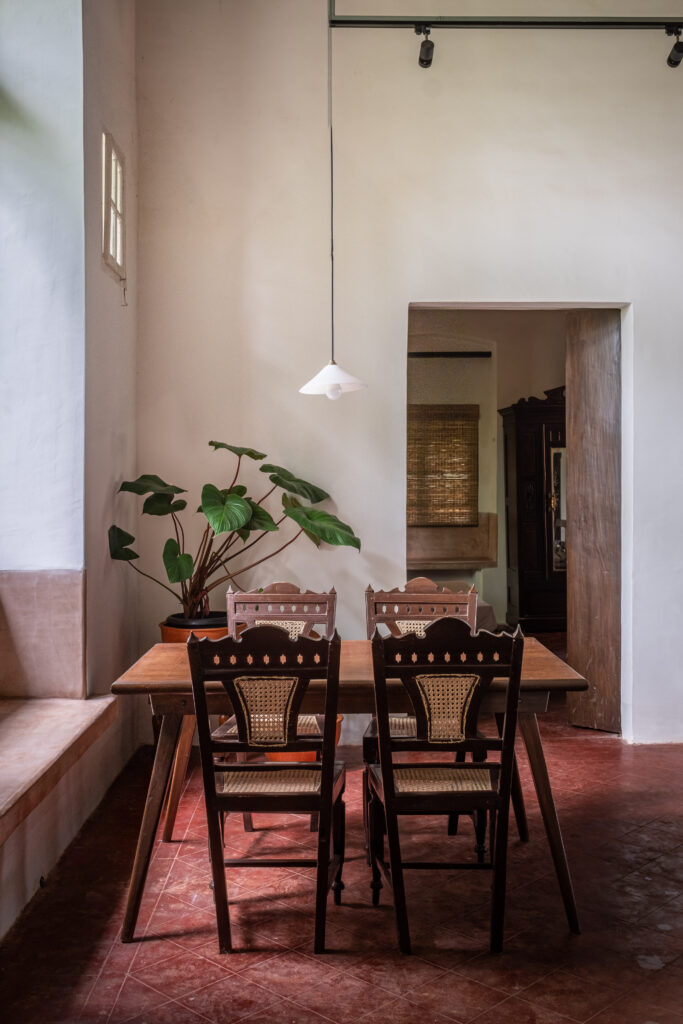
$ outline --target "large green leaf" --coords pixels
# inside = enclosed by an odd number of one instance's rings
[[[286,492],[282,492],[282,499],[283,509],[292,508],[303,508],[301,501],[295,496],[290,495]],[[319,537],[306,528],[302,527],[304,534],[316,547],[320,547],[321,541]]]
[[[141,495],[150,493],[171,495],[181,493],[185,493],[185,489],[172,485],[166,484],[160,477],[150,474],[144,474],[134,481],[124,481],[119,488],[120,491],[126,491]]]
[[[166,542],[163,551],[163,560],[166,570],[168,579],[170,583],[179,583],[191,578],[194,571],[193,557],[189,554],[181,554],[179,546],[175,539],[169,538]]]
[[[115,525],[109,527],[108,536],[110,557],[115,560],[131,561],[138,558],[140,556],[129,547],[135,540],[134,536],[123,530]]]
[[[360,550],[361,542],[350,527],[332,514],[319,510],[302,506],[285,508],[285,515],[292,519],[300,526],[308,532],[318,537],[323,541],[333,546],[352,546]]]
[[[300,495],[315,504],[331,496],[328,493],[315,485],[295,476],[292,472],[282,467],[272,464],[267,464],[259,467],[261,472],[268,473],[270,481],[285,490]]]
[[[245,527],[248,531],[260,531],[273,532],[279,529],[272,517],[265,509],[250,498],[246,499],[250,506],[252,511],[252,515]]]
[[[216,535],[241,529],[247,524],[252,514],[252,509],[248,502],[238,495],[225,489],[221,490],[210,484],[206,484],[202,490],[202,510]]]
[[[148,496],[143,504],[142,513],[157,516],[162,516],[181,511],[186,507],[187,503],[184,499],[174,500],[172,495],[161,493],[155,493]]]
[[[209,444],[215,450],[224,449],[228,450],[238,456],[246,456],[254,460],[263,460],[267,455],[252,448],[233,446],[225,443],[214,441],[210,441]]]

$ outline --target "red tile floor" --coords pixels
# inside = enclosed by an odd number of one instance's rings
[[[347,793],[349,845],[342,907],[328,906],[328,954],[313,956],[312,871],[234,869],[228,878],[237,953],[217,954],[200,777],[196,764],[185,789],[172,845],[157,842],[138,925],[139,941],[123,946],[118,939],[127,882],[150,764],[150,750],[141,751],[128,765],[0,947],[0,1018],[5,1024],[89,1021],[159,1024],[248,1024],[352,1024],[431,1024],[475,1021],[479,1024],[556,1024],[589,1021],[594,1024],[683,1024],[683,803],[678,782],[683,770],[683,746],[629,746],[608,735],[572,729],[558,716],[546,716],[540,725],[576,890],[583,935],[569,935],[523,753],[520,762],[530,820],[531,842],[522,846],[512,831],[505,953],[493,958],[487,951],[489,873],[408,872],[408,898],[414,956],[397,954],[391,895],[384,889],[380,908],[372,908],[362,846],[358,750],[341,749],[350,766]],[[312,844],[306,818],[257,818],[255,834],[244,834],[240,819],[230,821],[225,839],[233,855],[248,848],[281,852]],[[408,821],[402,831],[405,848],[423,856],[450,841],[471,848],[473,831],[465,820],[456,839],[446,840],[443,821]]]

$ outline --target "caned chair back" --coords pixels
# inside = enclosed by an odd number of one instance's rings
[[[424,637],[425,627],[439,617],[452,616],[466,621],[472,631],[476,625],[477,592],[475,587],[464,584],[462,590],[454,591],[445,587],[441,588],[429,578],[419,577],[407,582],[404,588],[394,588],[388,591],[374,591],[369,585],[366,591],[366,626],[368,639],[372,637],[378,624],[385,625],[392,636],[400,636],[412,632]]]
[[[513,634],[471,633],[466,621],[453,617],[443,617],[427,625],[423,638],[412,632],[400,637],[382,637],[377,629],[372,639],[378,737],[383,773],[391,774],[392,752],[403,750],[454,750],[471,751],[475,757],[483,757],[489,749],[501,751],[501,761],[508,760],[511,769],[519,694],[523,638],[519,629]],[[495,679],[507,680],[506,719],[502,737],[483,737],[478,730],[478,719],[481,702]],[[401,735],[390,728],[387,678],[398,678],[407,692],[415,717],[415,735]]]
[[[299,637],[292,639],[284,630],[273,625],[246,628],[239,639],[228,636],[215,641],[190,637],[188,648],[203,770],[205,775],[226,770],[216,759],[227,752],[249,752],[318,750],[322,753],[323,787],[328,773],[331,786],[338,693],[340,640],[336,631],[330,639]],[[322,733],[301,732],[299,709],[312,679],[325,680],[324,719]],[[211,734],[208,714],[225,709],[225,694],[229,699],[236,722],[237,736],[221,727]],[[237,764],[230,768],[237,771],[248,766]],[[314,770],[313,762],[304,762],[307,769]],[[205,784],[213,781],[205,777]]]
[[[295,584],[279,582],[254,591],[238,593],[229,588],[227,595],[227,611],[228,633],[235,638],[242,629],[255,625],[276,624],[287,631],[291,638],[319,633],[329,638],[334,630],[336,607],[336,593],[333,587],[327,594],[301,590]]]

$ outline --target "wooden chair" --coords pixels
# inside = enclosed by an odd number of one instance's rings
[[[384,876],[392,886],[400,951],[410,954],[411,948],[403,878],[403,868],[448,869],[463,867],[493,870],[490,944],[492,953],[502,951],[505,901],[508,823],[523,645],[523,637],[519,628],[514,635],[470,632],[467,623],[455,618],[441,618],[425,628],[424,638],[411,632],[401,637],[382,637],[377,630],[372,639],[373,666],[379,746],[379,764],[369,764],[369,818],[373,903],[377,905]],[[398,815],[450,815],[455,813],[478,815],[490,829],[490,859],[466,862],[430,861],[403,862],[398,831]],[[503,736],[482,736],[477,723],[481,700],[495,678],[508,678]],[[415,736],[397,736],[391,732],[387,677],[398,678],[406,690],[415,711]],[[442,762],[397,763],[393,757],[410,751],[442,752],[451,756]],[[471,754],[473,762],[453,761],[453,754]],[[385,860],[385,832],[390,856]],[[488,759],[493,751],[498,758]]]
[[[323,627],[324,636],[330,637],[334,629],[336,605],[336,593],[333,587],[328,594],[309,591],[301,591],[296,585],[288,583],[273,583],[261,589],[245,593],[234,593],[230,587],[227,596],[227,621],[229,635],[236,636],[247,626],[269,622],[277,622],[289,631],[290,636],[318,636],[312,626]],[[195,729],[195,716],[185,716],[177,746],[165,804],[163,839],[167,842],[171,841],[183,784],[186,777]],[[253,831],[253,823],[250,815],[244,815],[245,830]],[[311,823],[311,831],[315,830],[315,817]]]
[[[229,588],[227,598],[228,631],[231,636],[237,636],[241,630],[249,626],[276,623],[286,628],[291,637],[316,635],[317,631],[329,638],[335,629],[336,593],[333,587],[328,594],[300,590],[295,584],[279,582],[251,592],[237,593]]]
[[[386,591],[374,591],[370,585],[366,590],[366,627],[369,640],[379,625],[384,626],[392,636],[401,636],[411,631],[423,637],[427,625],[442,616],[454,616],[467,622],[471,631],[476,629],[477,603],[478,594],[475,587],[464,582],[456,584],[456,589],[442,588],[428,577],[416,577],[407,582],[404,588],[396,588]],[[369,851],[368,820],[368,765],[378,761],[376,722],[372,721],[363,736],[363,758],[365,766],[362,782],[363,790],[363,818],[366,831],[366,845]],[[513,803],[519,835],[522,841],[528,841],[528,827],[519,773],[515,762],[513,777]],[[394,735],[415,736],[415,718],[409,716],[390,716],[390,729]],[[458,815],[454,814],[449,821],[449,834],[457,835]],[[502,729],[502,718],[498,716],[498,726]]]
[[[314,952],[324,952],[327,896],[332,886],[336,904],[341,901],[345,822],[344,796],[345,766],[335,761],[335,738],[339,680],[340,639],[336,631],[331,639],[290,638],[282,628],[267,625],[246,629],[239,639],[228,637],[214,641],[190,637],[188,648],[199,738],[220,953],[231,951],[231,941],[225,867],[316,867],[316,880]],[[249,857],[224,860],[222,829],[224,814],[254,812],[270,813],[301,813],[319,815],[317,858],[258,859]],[[322,735],[301,735],[298,710],[311,680],[326,678]],[[319,749],[321,761],[278,763],[260,762],[226,763],[225,754],[273,751],[293,752]],[[228,695],[236,716],[237,736],[225,722],[212,732],[209,719],[213,692],[222,690]]]
[[[227,615],[228,633],[235,638],[246,628],[255,625],[275,624],[287,630],[290,638],[294,639],[298,636],[320,636],[331,637],[335,628],[336,592],[332,587],[328,594],[324,592],[302,591],[297,585],[286,582],[276,582],[261,588],[247,592],[234,592],[230,586],[227,593]],[[309,732],[318,730],[313,716],[307,716],[307,720],[299,722],[299,728]],[[244,813],[244,826],[246,831],[254,831],[252,815]],[[314,814],[311,818],[311,832],[317,828],[317,819]]]
[[[411,631],[423,636],[425,626],[439,617],[451,615],[467,621],[472,632],[476,627],[477,592],[475,587],[465,585],[463,590],[453,591],[446,587],[441,588],[427,577],[417,577],[407,582],[404,588],[394,588],[388,591],[374,591],[369,585],[366,591],[366,627],[368,639],[372,637],[378,624],[386,625],[391,635],[399,636]]]

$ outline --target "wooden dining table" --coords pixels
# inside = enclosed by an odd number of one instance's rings
[[[137,844],[121,935],[122,942],[133,941],[139,909],[183,717],[195,713],[186,644],[158,643],[151,648],[112,685],[112,692],[119,696],[147,694],[153,715],[161,716],[161,726]],[[528,757],[534,784],[570,929],[578,933],[580,929],[573,887],[539,731],[537,715],[565,706],[568,692],[587,690],[587,681],[535,638],[525,638],[518,723]],[[342,641],[340,670],[339,711],[346,714],[374,712],[374,692],[370,640]],[[481,705],[484,713],[502,713],[505,708],[505,680],[495,681]],[[320,710],[325,685],[322,680],[310,683],[301,711]],[[220,683],[216,683],[213,692],[209,694],[209,710],[213,713],[230,713],[227,697]],[[398,680],[388,682],[393,711],[410,710],[404,689]]]

